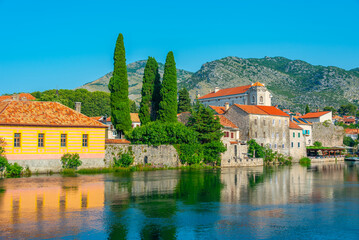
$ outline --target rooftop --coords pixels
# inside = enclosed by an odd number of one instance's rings
[[[36,98],[30,94],[28,93],[21,93],[19,94],[10,95],[4,96],[0,96],[0,102],[6,100],[13,100],[15,98],[18,100],[36,100]]]
[[[216,113],[221,115],[225,113],[225,107],[219,106],[208,106],[213,109]]]
[[[304,115],[301,117],[305,119],[306,118],[317,118],[329,113],[331,113],[331,111],[324,111],[320,112],[311,112]]]
[[[238,126],[237,126],[232,122],[224,116],[222,115],[216,115],[219,119],[220,120],[220,124],[225,127],[236,128],[238,128]]]
[[[294,116],[293,119],[294,122],[296,122],[296,124],[307,125],[312,125],[312,123],[304,119],[300,116]]]
[[[359,129],[345,129],[345,133],[348,134],[359,134]]]
[[[4,101],[0,103],[0,125],[25,126],[35,126],[58,127],[88,127],[103,128],[107,127],[107,126],[84,115],[74,110],[59,103],[55,102],[22,101]]]
[[[267,106],[249,105],[243,105],[235,104],[233,105],[241,109],[249,114],[265,115],[282,116],[289,117],[289,115],[281,110],[273,106]]]
[[[289,121],[289,128],[292,129],[302,130],[302,128],[292,121]]]
[[[252,86],[253,85],[245,85],[247,86],[242,86],[231,88],[221,89],[216,92],[212,92],[208,94],[198,98],[198,99],[202,99],[218,97],[223,96],[234,95],[244,93],[248,91]]]

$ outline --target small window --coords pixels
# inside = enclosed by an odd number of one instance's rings
[[[300,133],[298,131],[298,138],[300,138]]]
[[[266,120],[264,118],[263,125],[266,126]]]
[[[274,148],[277,149],[277,144],[276,145],[275,143]]]
[[[295,138],[295,133],[293,131],[293,138]]]
[[[265,139],[266,137],[266,133],[264,131],[263,135]]]
[[[270,143],[269,146],[270,150],[272,147],[272,145]]]
[[[292,141],[291,143],[291,147],[293,148],[294,147],[294,143]]]
[[[38,147],[44,147],[44,134],[43,133],[39,133],[38,136]]]
[[[274,140],[274,133],[272,133],[272,137]]]
[[[83,134],[82,141],[82,146],[84,147],[88,147],[88,134]]]
[[[281,125],[281,120],[279,120],[279,125]]]
[[[298,148],[300,148],[300,142],[298,142]]]
[[[231,137],[233,140],[234,136],[234,133],[231,133]]]
[[[61,147],[66,147],[67,145],[67,134],[61,134]]]
[[[237,145],[234,145],[234,155],[237,156]]]
[[[287,137],[286,136],[285,132],[283,132],[283,138]]]
[[[21,133],[15,133],[14,136],[14,147],[21,147]]]
[[[285,147],[284,143],[283,145],[282,143],[282,149],[286,148]]]
[[[255,124],[256,126],[257,124],[257,120],[256,118],[254,122]]]
[[[285,125],[287,125],[287,120],[285,120]]]
[[[276,133],[276,138],[279,139],[279,133]]]
[[[255,96],[253,96],[252,99],[252,103],[255,103]]]
[[[272,123],[273,127],[275,124],[275,120],[273,118]]]
[[[260,96],[260,103],[263,103],[263,96]]]
[[[257,136],[257,132],[255,132],[255,138],[259,137]]]

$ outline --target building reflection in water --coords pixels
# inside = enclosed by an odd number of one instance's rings
[[[13,179],[6,179],[2,181],[6,187],[5,192],[0,194],[0,230],[10,236],[17,236],[17,238],[27,238],[29,233],[33,234],[32,238],[41,238],[60,237],[69,234],[74,234],[79,233],[84,225],[94,224],[90,228],[99,229],[103,228],[100,223],[95,221],[96,215],[88,214],[87,218],[79,218],[83,211],[99,212],[103,210],[104,202],[104,183],[101,176],[95,177],[83,177],[79,178],[67,177],[57,177],[45,177]]]

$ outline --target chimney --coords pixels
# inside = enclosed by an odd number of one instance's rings
[[[20,100],[19,97],[19,95],[18,94],[15,94],[12,96],[12,100],[16,100],[16,101]]]
[[[214,93],[215,91],[215,93],[219,91],[220,90],[219,87],[215,87]]]
[[[75,111],[76,111],[80,113],[81,113],[81,102],[75,102]]]
[[[229,103],[227,102],[225,102],[225,110],[226,112],[229,108]]]
[[[290,121],[293,121],[293,115],[290,115]]]

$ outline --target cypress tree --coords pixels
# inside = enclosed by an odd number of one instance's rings
[[[154,87],[152,99],[151,119],[151,121],[156,121],[158,117],[159,105],[161,101],[161,93],[160,93],[162,85],[161,86],[160,74],[158,73],[158,69],[157,67],[156,75],[156,77],[154,81]],[[158,66],[157,62],[156,61],[157,66]]]
[[[114,68],[113,75],[110,80],[109,85],[111,105],[111,119],[114,126],[117,131],[122,135],[125,131],[129,131],[131,128],[132,121],[131,123],[129,100],[128,95],[128,82],[126,62],[123,35],[119,34],[116,44],[114,55]]]
[[[163,122],[177,122],[177,77],[176,66],[173,53],[171,50],[167,55],[166,60],[164,71],[162,86],[160,91],[161,101],[159,105],[158,119]]]
[[[189,95],[189,93],[186,88],[182,88],[179,92],[178,109],[178,113],[185,112],[189,112],[191,109],[191,101]]]
[[[154,93],[154,87],[155,81],[160,79],[160,76],[158,72],[158,64],[155,59],[156,58],[150,57],[149,57],[146,64],[144,71],[143,82],[142,90],[141,93],[142,97],[140,105],[139,117],[142,125],[143,125],[151,121],[151,117],[153,109],[152,102],[153,97]]]
[[[306,114],[310,112],[309,105],[307,103],[305,110],[305,114]]]

